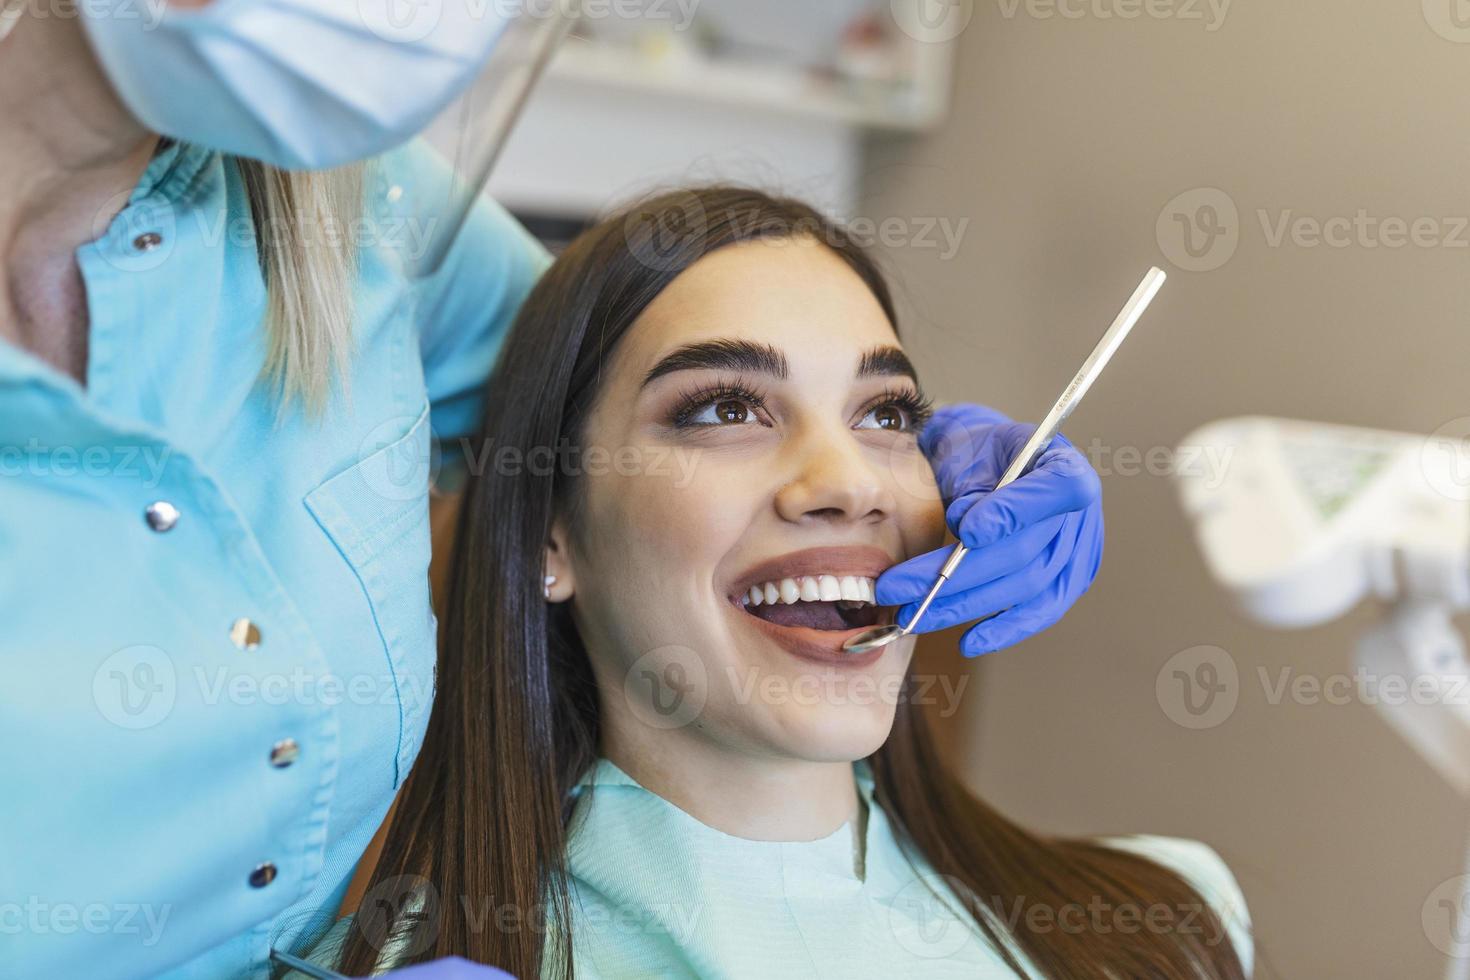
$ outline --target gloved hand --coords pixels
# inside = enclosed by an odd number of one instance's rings
[[[919,445],[934,470],[950,531],[971,549],[920,620],[916,632],[924,633],[988,617],[962,634],[960,650],[971,657],[1010,646],[1055,624],[1092,582],[1100,564],[1103,542],[1100,480],[1087,459],[1059,434],[1028,473],[998,492],[995,485],[1036,428],[979,405],[961,404],[939,408],[920,435]],[[949,545],[909,560],[886,570],[876,583],[876,601],[883,605],[901,605],[897,622],[908,623],[955,546]]]
[[[471,962],[459,957],[449,957],[382,974],[390,980],[515,980],[510,974],[496,968]]]

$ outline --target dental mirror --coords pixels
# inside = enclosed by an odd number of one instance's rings
[[[1010,465],[995,488],[1000,489],[1024,474],[1051,442],[1063,423],[1080,402],[1165,282],[1166,275],[1160,268],[1152,267],[1036,430]],[[935,582],[914,615],[906,626],[893,624],[871,628],[850,638],[841,648],[850,653],[863,653],[886,645],[911,633],[942,587],[968,552],[963,543],[958,543],[942,567]],[[993,618],[998,612],[984,618]]]

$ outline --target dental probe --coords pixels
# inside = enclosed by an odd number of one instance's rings
[[[1055,437],[1060,427],[1080,402],[1165,282],[1166,275],[1160,268],[1152,267],[1044,419],[1011,463],[996,486],[997,490],[1009,484],[1026,472]],[[896,624],[874,627],[856,635],[843,644],[843,650],[853,653],[865,652],[888,644],[910,633],[969,550],[958,541],[953,551],[940,570],[936,581],[907,625],[901,627]]]
[[[278,963],[315,980],[351,980],[343,974],[324,968],[304,959],[279,950],[272,950],[269,957]]]

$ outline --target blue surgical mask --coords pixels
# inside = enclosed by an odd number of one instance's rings
[[[314,169],[335,166],[375,155],[417,134],[477,76],[506,27],[504,4],[482,0],[212,0],[196,10],[164,5],[166,0],[96,0],[81,5],[87,33],[104,69],[122,99],[142,123],[159,133],[288,169]]]

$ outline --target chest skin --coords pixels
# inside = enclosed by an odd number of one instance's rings
[[[7,308],[0,309],[0,335],[85,386],[88,349],[89,320],[85,288],[79,267],[74,257],[66,255],[59,258],[12,257],[6,290],[8,297]]]

